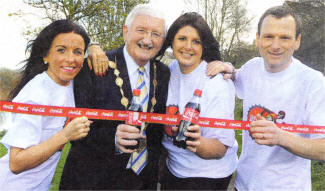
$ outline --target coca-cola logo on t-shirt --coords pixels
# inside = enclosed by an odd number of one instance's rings
[[[176,105],[171,105],[167,106],[166,110],[166,114],[177,115],[179,114],[178,106]],[[166,134],[170,137],[174,136],[173,135],[172,129],[172,125],[165,125],[164,128]]]
[[[249,109],[248,114],[248,118],[247,116],[248,121],[255,121],[257,120],[256,116],[259,114],[267,120],[272,121],[275,123],[279,122],[279,120],[283,120],[285,117],[285,112],[283,111],[279,111],[278,114],[262,106],[258,105],[254,105]]]

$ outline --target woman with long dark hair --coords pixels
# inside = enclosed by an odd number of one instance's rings
[[[64,144],[72,140],[76,140],[87,136],[91,122],[85,117],[76,118],[66,125],[67,118],[63,117],[57,117],[41,116],[21,114],[12,114],[12,125],[1,141],[8,148],[8,153],[0,159],[0,190],[49,190],[54,173]],[[73,78],[77,75],[84,63],[84,56],[86,48],[89,42],[89,37],[83,28],[70,20],[58,20],[45,27],[28,47],[31,48],[31,52],[22,71],[22,78],[11,94],[13,102],[44,105],[57,106],[74,107],[73,82]]]

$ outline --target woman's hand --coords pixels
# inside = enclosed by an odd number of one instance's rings
[[[87,119],[89,118],[85,117],[79,117],[74,119],[62,130],[64,134],[68,141],[78,140],[87,136],[90,129],[90,124],[93,122]]]
[[[105,53],[101,48],[99,45],[92,45],[88,47],[88,65],[90,69],[90,70],[94,69],[95,74],[98,76],[104,76],[108,70],[108,61],[109,61]]]

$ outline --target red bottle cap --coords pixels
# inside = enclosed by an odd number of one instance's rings
[[[139,89],[134,89],[133,91],[133,95],[136,96],[140,96],[141,90]]]
[[[194,92],[194,95],[201,97],[202,95],[202,90],[198,89],[197,88]]]

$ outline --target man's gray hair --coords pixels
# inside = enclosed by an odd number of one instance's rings
[[[125,21],[125,25],[128,27],[131,27],[131,25],[135,17],[139,15],[145,15],[155,17],[164,20],[165,24],[165,35],[167,31],[167,26],[164,13],[156,7],[151,4],[138,4],[131,10],[127,17]]]

